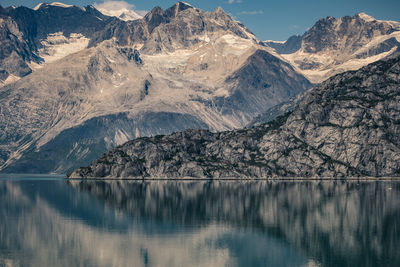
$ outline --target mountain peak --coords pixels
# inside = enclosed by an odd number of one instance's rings
[[[233,21],[232,17],[227,13],[219,6],[218,6],[215,11],[214,11],[210,13],[214,14],[215,18],[221,19],[227,21],[231,20]]]
[[[177,6],[183,10],[189,8],[193,8],[193,6],[188,3],[181,1],[175,4],[175,6]]]
[[[194,7],[189,4],[185,2],[177,2],[176,4],[166,10],[165,12],[168,17],[175,17],[182,11],[189,9],[194,9]]]
[[[218,6],[215,11],[215,13],[220,14],[226,14],[226,12],[219,6]]]
[[[154,7],[146,16],[149,15],[159,14],[163,14],[164,12],[164,10],[159,6]]]
[[[152,21],[153,20],[158,18],[159,21],[164,15],[164,11],[160,6],[156,6],[149,12],[145,15],[144,19],[148,22]]]

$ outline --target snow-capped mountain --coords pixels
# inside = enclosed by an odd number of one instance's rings
[[[3,62],[14,56],[26,65],[28,71],[17,81],[12,82],[0,88],[0,170],[8,172],[64,172],[89,163],[108,149],[137,137],[169,133],[190,128],[202,128],[219,131],[243,127],[270,107],[287,100],[310,87],[310,83],[290,65],[272,54],[272,49],[259,44],[259,40],[242,24],[234,20],[220,8],[211,12],[203,11],[180,1],[167,10],[156,7],[141,19],[128,21],[106,16],[91,6],[82,8],[57,4],[42,4],[34,10],[22,7],[14,9],[1,9],[4,30],[9,35],[0,35],[5,40],[10,43],[7,56],[2,58]],[[11,73],[11,68],[6,68],[3,73]]]
[[[356,70],[368,64],[387,57],[399,51],[400,51],[400,22],[378,20],[364,13],[359,13],[352,17],[347,16],[340,18],[328,17],[320,20],[302,36],[293,36],[283,43],[267,41],[266,44],[274,49],[312,82],[318,83],[336,74],[349,70]]]

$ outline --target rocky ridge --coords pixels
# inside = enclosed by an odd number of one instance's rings
[[[357,71],[352,71],[337,75],[315,88],[299,103],[295,109],[269,123],[248,129],[224,132],[214,134],[204,130],[190,130],[170,135],[136,139],[109,151],[90,165],[76,170],[69,175],[70,178],[112,177],[141,177],[178,178],[182,177],[219,178],[233,177],[238,178],[261,178],[281,176],[303,177],[398,176],[400,172],[400,145],[398,137],[400,132],[400,109],[399,105],[400,95],[400,56],[374,63]]]

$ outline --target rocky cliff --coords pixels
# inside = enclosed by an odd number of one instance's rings
[[[274,176],[319,177],[376,176],[398,176],[400,172],[400,143],[398,138],[400,131],[399,121],[400,117],[400,56],[374,63],[357,71],[352,71],[337,75],[315,88],[291,111],[269,123],[248,129],[213,134],[203,130],[190,130],[170,135],[136,139],[108,152],[88,166],[74,171],[69,177],[74,178],[89,177],[142,177],[177,178],[186,176],[203,178],[244,177],[262,178]]]

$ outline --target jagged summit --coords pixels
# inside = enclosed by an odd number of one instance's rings
[[[194,7],[184,2],[178,2],[173,6],[167,9],[165,12],[169,17],[176,17],[179,13],[179,12],[183,11],[187,9],[194,9]]]
[[[223,7],[218,6],[215,11],[215,13],[227,13],[221,8]]]
[[[239,22],[232,19],[230,16],[220,9],[211,12],[207,12],[193,7],[183,2],[179,2],[164,11],[161,7],[155,7],[140,20],[133,21],[128,23],[117,22],[107,25],[103,31],[98,32],[94,38],[90,40],[90,46],[95,46],[105,40],[114,38],[120,45],[126,45],[140,47],[143,53],[159,53],[172,52],[178,49],[188,48],[208,39],[207,43],[211,43],[222,35],[229,34],[242,38],[250,40],[255,43],[259,42],[252,32]]]
[[[181,12],[188,9],[195,9],[194,7],[184,2],[177,2],[177,3],[170,7],[165,10],[165,11],[159,6],[154,7],[148,14],[146,14],[145,18],[148,17],[153,17],[157,15],[162,15],[166,17],[172,18],[175,17]]]

